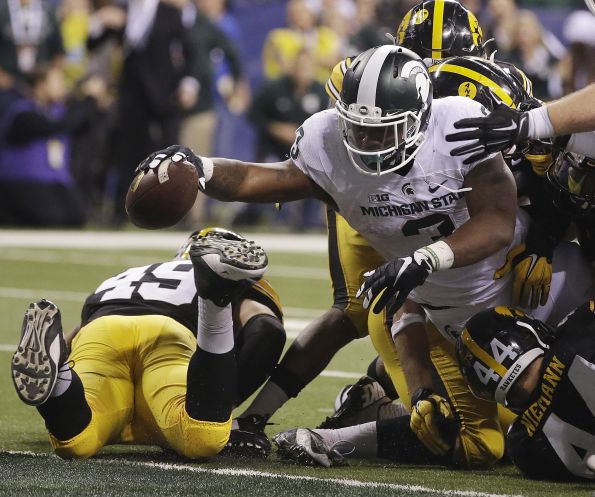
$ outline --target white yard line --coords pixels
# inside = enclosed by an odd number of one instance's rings
[[[94,249],[157,249],[174,250],[183,243],[188,236],[188,232],[163,232],[141,231],[137,232],[117,231],[78,231],[44,230],[0,230],[0,246],[5,247],[87,248]],[[249,233],[248,237],[254,240],[266,250],[272,252],[283,252],[317,254],[325,254],[327,250],[327,239],[326,234],[291,234]]]
[[[459,490],[443,490],[417,485],[387,483],[338,478],[326,478],[260,471],[247,469],[227,468],[214,469],[184,464],[161,463],[132,461],[121,459],[97,459],[93,461],[100,464],[125,465],[135,467],[142,467],[167,471],[186,471],[192,473],[208,474],[235,477],[247,477],[277,480],[302,481],[355,488],[363,488],[418,493],[429,493],[446,496],[475,497],[523,497],[519,495],[501,494]],[[56,457],[46,454],[42,454],[26,451],[0,451],[0,454],[30,456],[43,458]]]
[[[31,299],[44,298],[55,299],[58,304],[60,300],[72,302],[79,302],[82,304],[89,294],[85,292],[62,291],[58,290],[37,289],[6,287],[0,287],[0,298]],[[288,318],[308,318],[304,325],[313,319],[323,314],[326,310],[322,309],[318,309],[291,307],[283,307],[284,315]]]
[[[42,252],[38,250],[9,248],[0,253],[0,260],[9,261],[47,263],[66,263],[70,265],[97,266],[134,267],[154,263],[155,257],[123,255],[105,254],[88,254],[62,252]],[[319,268],[272,265],[267,271],[267,276],[301,279],[312,279],[330,281],[328,270]]]

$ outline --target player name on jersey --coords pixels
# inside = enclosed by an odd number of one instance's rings
[[[553,356],[550,362],[546,367],[541,385],[541,393],[538,399],[527,408],[523,413],[521,419],[522,424],[526,429],[528,436],[533,436],[536,431],[539,424],[552,401],[554,393],[566,368],[565,364],[557,357]]]

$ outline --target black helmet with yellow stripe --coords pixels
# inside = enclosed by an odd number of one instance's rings
[[[506,397],[512,387],[521,374],[534,360],[543,355],[554,335],[554,330],[544,323],[528,316],[518,309],[506,307],[496,307],[479,312],[470,319],[457,339],[456,348],[460,366],[472,392],[479,398],[496,401],[514,410],[518,407],[507,403]]]
[[[491,111],[497,104],[501,102],[512,108],[518,108],[529,96],[513,77],[493,62],[477,57],[453,57],[434,65],[429,68],[434,88],[434,98],[438,98],[450,96],[463,96],[476,100]]]
[[[509,75],[512,79],[525,93],[531,97],[533,97],[532,82],[528,77],[523,71],[513,64],[508,62],[497,60],[496,64]]]
[[[397,30],[396,43],[413,51],[425,59],[439,60],[445,58],[455,56],[484,56],[482,31],[476,16],[457,1],[453,0],[432,0],[421,2],[408,11]]]

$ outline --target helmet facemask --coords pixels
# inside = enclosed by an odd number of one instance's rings
[[[347,107],[339,100],[336,104],[336,109],[339,116],[339,122],[344,144],[353,165],[363,174],[380,176],[400,169],[408,165],[414,158],[424,140],[421,117],[425,109],[415,112],[411,111],[397,112],[382,116],[382,110],[377,107],[370,107],[353,103]]]
[[[384,45],[366,51],[359,55],[345,74],[340,97],[335,106],[343,142],[352,163],[359,172],[369,175],[380,176],[405,167],[412,162],[423,141],[423,132],[428,124],[432,99],[432,83],[426,68],[419,56],[403,47]]]

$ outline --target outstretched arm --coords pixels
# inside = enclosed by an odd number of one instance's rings
[[[174,162],[186,161],[191,163],[197,168],[200,189],[208,195],[221,201],[266,202],[286,202],[310,197],[319,199],[334,207],[335,203],[330,196],[299,169],[290,159],[283,162],[271,163],[249,163],[231,159],[202,157],[194,154],[192,150],[186,147],[178,145],[173,145],[165,149],[155,152],[142,161],[136,169],[136,173],[145,172],[149,170],[158,168],[163,161],[170,159]]]
[[[514,145],[531,140],[572,134],[566,150],[589,156],[595,155],[595,107],[589,104],[595,101],[595,83],[587,87],[551,103],[523,112],[513,109],[501,104],[485,117],[463,119],[455,123],[455,129],[464,130],[446,135],[446,140],[452,142],[469,142],[451,150],[451,156],[470,155],[464,160],[467,163],[479,160],[494,152],[508,149]]]
[[[210,196],[219,200],[226,201],[261,202],[286,202],[309,197],[322,198],[325,193],[289,160],[282,162],[266,164],[260,163],[248,163],[230,159],[213,158],[213,175],[206,184],[205,193]]]
[[[595,131],[595,106],[592,105],[595,100],[595,83],[594,83],[582,89],[568,95],[554,102],[547,103],[546,107],[555,135],[561,135],[591,131]]]

